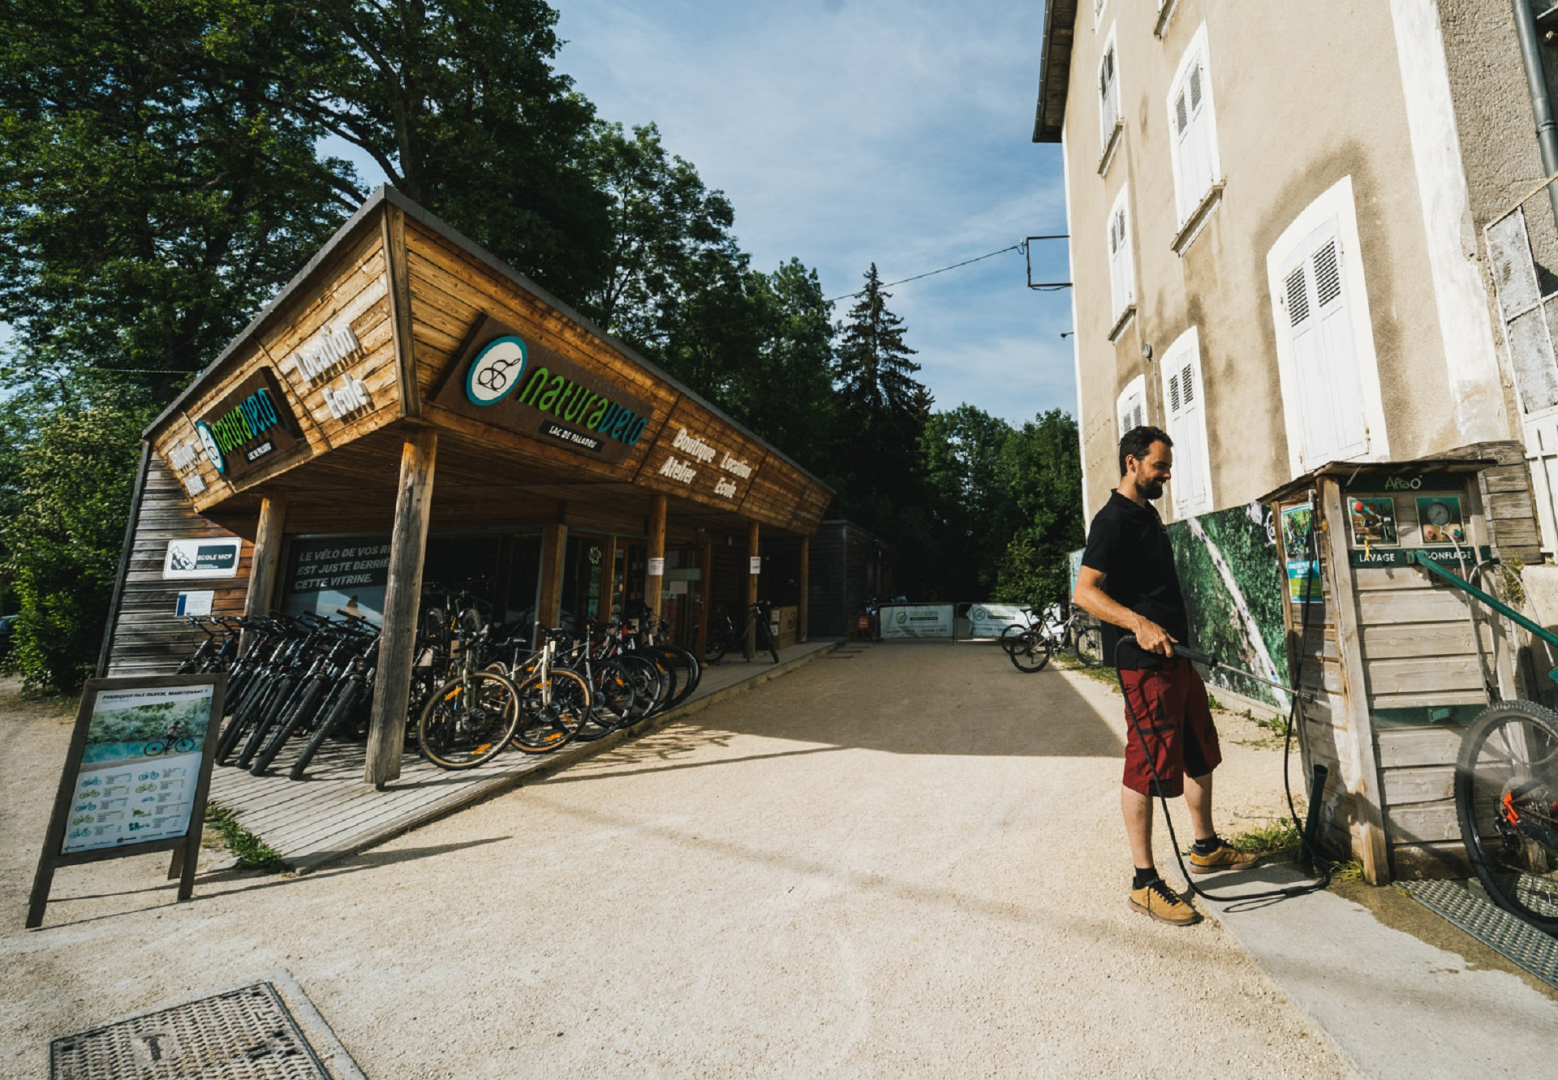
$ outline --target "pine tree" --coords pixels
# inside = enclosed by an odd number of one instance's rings
[[[866,275],[866,283],[841,330],[842,335],[838,349],[837,382],[844,407],[857,421],[870,425],[899,422],[922,427],[929,412],[929,392],[914,377],[921,366],[909,358],[917,352],[904,343],[905,328],[902,319],[885,306],[891,294],[884,291],[874,262]]]

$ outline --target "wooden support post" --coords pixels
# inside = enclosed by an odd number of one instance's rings
[[[537,619],[543,628],[555,628],[560,620],[561,596],[565,566],[567,526],[560,521],[545,526],[543,530],[540,575],[540,590]]]
[[[404,439],[394,522],[392,531],[376,690],[373,700],[364,780],[378,788],[400,776],[420,601],[420,593],[432,495],[438,433],[431,427],[416,429]]]
[[[707,533],[700,533],[700,587],[699,594],[701,602],[698,611],[697,627],[694,654],[701,661],[706,656],[709,616],[712,603],[712,542]]]
[[[758,574],[752,572],[752,560],[760,558],[759,545],[759,524],[754,521],[749,524],[748,545],[749,564],[747,576],[746,599],[747,615],[746,619],[747,631],[745,638],[744,655],[747,660],[754,659],[756,632],[753,609],[758,597]]]
[[[663,569],[665,553],[666,521],[668,500],[666,495],[657,493],[652,495],[647,556],[645,595],[646,606],[657,620],[660,613],[663,573],[654,572],[656,567]]]
[[[602,623],[610,623],[614,606],[615,567],[617,548],[617,538],[614,534],[606,537],[602,547],[600,600],[595,618]]]
[[[1383,795],[1370,712],[1368,685],[1365,678],[1357,608],[1358,599],[1347,545],[1349,516],[1342,506],[1340,483],[1325,476],[1317,481],[1324,515],[1324,532],[1317,531],[1317,540],[1327,545],[1331,575],[1331,597],[1347,728],[1344,738],[1351,743],[1343,757],[1344,771],[1352,774],[1342,778],[1353,804],[1356,847],[1366,881],[1376,886],[1390,883],[1387,836],[1383,824]]]
[[[808,623],[809,617],[809,536],[803,536],[800,543],[799,585],[797,639],[800,644],[809,641]]]
[[[245,616],[259,616],[267,614],[271,610],[275,597],[287,508],[287,495],[274,493],[262,499],[244,610]]]

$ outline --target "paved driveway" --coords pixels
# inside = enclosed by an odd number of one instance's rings
[[[1345,1077],[1352,1067],[1214,920],[1188,930],[1161,926],[1127,909],[1128,860],[1118,817],[1120,722],[1106,686],[1055,669],[1024,677],[990,646],[915,643],[848,650],[604,755],[307,877],[205,874],[191,903],[173,905],[162,856],[60,871],[45,930],[21,931],[26,894],[68,728],[38,716],[0,725],[8,776],[0,829],[0,1074],[43,1076],[49,1039],[284,967],[294,976],[370,1078],[521,1076],[1154,1076],[1191,1070],[1207,1076]],[[1276,752],[1237,743],[1255,729],[1232,731],[1219,790],[1239,829],[1277,811]]]

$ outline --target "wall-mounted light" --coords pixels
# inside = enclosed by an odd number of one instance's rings
[[[1150,343],[1144,343],[1142,347],[1142,354],[1144,359],[1150,362],[1153,355],[1153,350]]]

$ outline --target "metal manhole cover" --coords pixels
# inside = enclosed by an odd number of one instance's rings
[[[51,1077],[55,1080],[257,1080],[331,1080],[275,989],[268,981],[52,1041],[50,1049]]]

